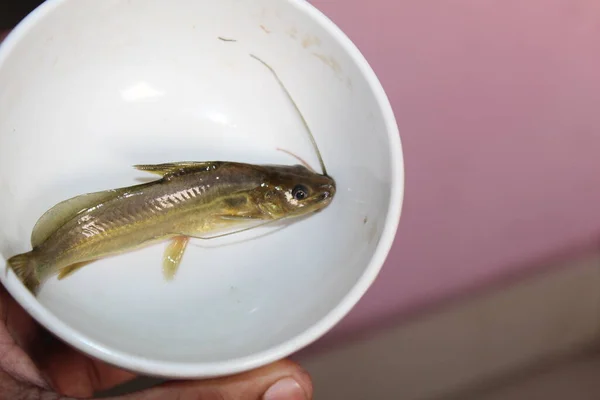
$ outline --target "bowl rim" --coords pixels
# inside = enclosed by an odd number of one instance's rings
[[[400,220],[404,201],[405,175],[403,150],[397,122],[389,99],[373,69],[358,48],[338,26],[314,6],[305,0],[281,0],[298,9],[331,34],[357,65],[373,92],[384,119],[388,140],[392,184],[389,199],[389,204],[382,233],[376,248],[364,272],[352,288],[332,310],[305,331],[279,344],[248,356],[217,362],[183,362],[155,360],[117,350],[92,339],[62,321],[48,310],[14,280],[10,280],[5,276],[0,277],[4,286],[17,302],[39,323],[62,340],[87,355],[124,369],[151,376],[171,378],[210,378],[235,374],[263,366],[287,357],[318,340],[333,328],[350,312],[371,286],[385,263],[394,241]],[[51,11],[70,0],[47,0],[28,15],[8,34],[0,45],[0,67],[12,50],[25,34]]]

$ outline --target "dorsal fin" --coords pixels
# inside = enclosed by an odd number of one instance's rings
[[[223,163],[219,162],[176,162],[174,163],[153,164],[141,165],[134,165],[134,168],[162,176],[165,179],[184,174],[193,172],[208,171],[214,171]]]

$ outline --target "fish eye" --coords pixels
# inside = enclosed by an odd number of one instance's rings
[[[301,185],[297,185],[293,188],[292,192],[292,195],[295,200],[301,200],[305,199],[308,195],[308,190],[305,186]]]

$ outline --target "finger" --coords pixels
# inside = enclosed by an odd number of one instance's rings
[[[11,362],[8,356],[3,358],[2,364],[11,363],[10,371],[13,375],[23,377],[41,387],[45,387],[47,382],[58,392],[66,396],[81,397],[90,397],[94,392],[108,389],[135,378],[135,374],[113,367],[100,361],[89,358],[61,341],[37,324],[8,293],[0,284],[0,321],[4,321],[5,327],[14,342],[10,355],[17,361]],[[0,325],[0,346],[5,349],[9,343],[5,339]],[[35,364],[29,362],[29,356]]]
[[[54,390],[63,395],[72,397],[83,398],[92,396],[95,392],[107,390],[135,378],[135,374],[112,366],[101,361],[89,358],[76,350],[53,338],[52,346],[46,348],[46,356],[37,362],[42,373],[51,384]]]
[[[48,387],[47,383],[43,378],[30,356],[30,351],[34,346],[36,335],[39,331],[38,327],[33,320],[10,296],[2,284],[0,286],[0,369],[7,373],[15,379],[32,383],[40,387]]]
[[[246,373],[226,378],[187,382],[169,383],[144,391],[124,396],[112,398],[114,400],[160,400],[164,399],[199,400],[311,400],[313,389],[310,376],[297,364],[286,360]]]

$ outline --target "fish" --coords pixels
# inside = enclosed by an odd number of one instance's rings
[[[45,213],[36,223],[31,236],[32,251],[9,258],[8,264],[28,289],[33,292],[51,276],[57,274],[61,280],[93,261],[161,241],[170,240],[164,254],[163,273],[168,280],[173,279],[190,238],[207,239],[211,234],[254,227],[262,223],[294,218],[321,210],[330,204],[335,194],[335,181],[331,178],[311,171],[303,165],[259,165],[235,162],[183,162],[134,166],[140,170],[160,174],[161,178],[155,181],[123,188],[86,194],[72,198],[58,204]]]
[[[44,213],[35,224],[31,236],[31,250],[7,259],[7,273],[10,269],[28,290],[36,295],[44,283],[54,275],[61,281],[94,261],[162,242],[168,242],[164,253],[162,267],[164,278],[168,281],[174,279],[190,239],[211,239],[238,233],[277,221],[287,221],[318,212],[330,205],[336,193],[336,182],[328,173],[311,131],[291,96],[273,69],[258,57],[250,55],[265,65],[274,75],[297,110],[311,138],[321,165],[322,173],[316,172],[307,165],[290,165],[254,164],[231,161],[187,161],[133,165],[135,169],[160,176],[156,180],[136,185],[84,194],[62,201]]]

